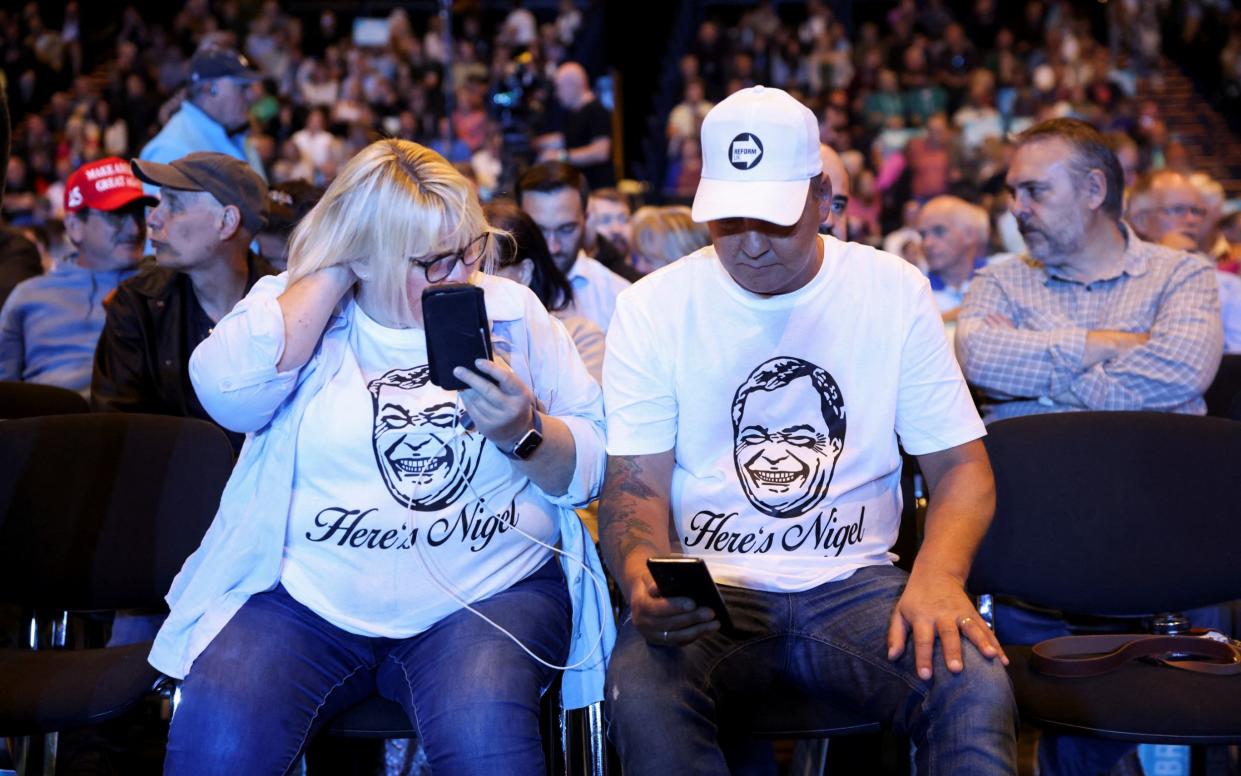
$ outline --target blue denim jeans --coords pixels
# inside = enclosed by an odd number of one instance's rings
[[[956,676],[947,671],[937,643],[933,680],[923,682],[915,672],[912,642],[898,662],[886,660],[886,636],[889,619],[908,577],[895,567],[879,566],[860,570],[848,578],[798,593],[771,593],[721,586],[737,632],[732,637],[716,633],[681,648],[649,644],[626,617],[608,668],[606,706],[610,734],[619,751],[626,776],[650,774],[722,774],[730,771],[718,740],[717,708],[732,698],[752,699],[774,683],[801,687],[807,693],[848,705],[913,737],[918,774],[1015,774],[1015,708],[1011,685],[1001,663],[987,659],[967,642],[963,648],[964,671]],[[780,704],[781,698],[768,695],[767,703]]]
[[[279,588],[251,597],[194,663],[182,687],[182,698],[170,728],[165,774],[287,774],[317,730],[341,712],[376,693],[401,704],[416,727],[435,774],[543,774],[545,769],[539,726],[540,697],[554,679],[555,672],[532,659],[503,634],[471,612],[460,609],[425,632],[403,640],[353,635],[326,622]],[[554,558],[526,579],[473,606],[516,636],[533,652],[552,664],[564,664],[570,639],[570,603],[562,571]]]

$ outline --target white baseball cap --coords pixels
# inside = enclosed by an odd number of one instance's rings
[[[811,111],[783,90],[759,85],[738,91],[724,99],[707,114],[701,127],[702,172],[692,208],[692,219],[697,222],[736,217],[754,218],[785,226],[795,224],[804,210],[810,180],[822,174],[817,120]]]

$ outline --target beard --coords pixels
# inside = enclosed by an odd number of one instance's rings
[[[1082,241],[1082,234],[1079,224],[1067,225],[1063,229],[1056,232],[1027,220],[1018,222],[1019,231],[1022,236],[1031,257],[1045,264],[1054,265],[1061,263],[1066,258],[1077,251]]]
[[[624,235],[618,235],[620,234],[610,236],[604,235],[604,239],[608,240],[615,249],[624,256],[629,254],[630,251],[630,247],[628,242]]]

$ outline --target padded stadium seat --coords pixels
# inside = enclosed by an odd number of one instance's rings
[[[61,624],[70,612],[158,608],[186,557],[197,548],[218,507],[220,494],[232,470],[233,456],[227,437],[216,426],[199,420],[134,414],[110,413],[39,417],[0,422],[0,547],[0,602],[54,617]],[[30,735],[95,724],[116,717],[132,707],[163,678],[146,661],[151,642],[121,647],[63,650],[63,626],[51,628],[62,637],[27,649],[0,649],[0,736]]]
[[[968,589],[977,594],[997,594],[1065,613],[1133,617],[1183,611],[1241,599],[1241,519],[1237,505],[1235,472],[1226,462],[1241,460],[1241,423],[1215,418],[1156,413],[1114,412],[1040,415],[1000,421],[990,426],[985,440],[996,479],[997,501],[994,521],[975,558]],[[1215,676],[1138,662],[1096,677],[1064,679],[1045,676],[1029,668],[1029,650],[1005,645],[1012,661],[1009,669],[1022,719],[1050,730],[1120,740],[1172,744],[1241,743],[1241,675]]]
[[[1241,421],[1241,354],[1225,354],[1222,359],[1219,370],[1204,396],[1207,406],[1207,414],[1216,417],[1222,417]]]
[[[35,417],[53,415],[76,414],[89,412],[89,405],[81,395],[73,391],[58,387],[33,383],[10,381],[0,381],[0,420]]]
[[[1049,677],[1034,670],[1029,666],[1030,647],[1005,646],[1010,659],[1009,673],[1024,717],[1037,722],[1041,729],[1075,735],[1096,735],[1112,739],[1158,744],[1229,744],[1241,740],[1241,676],[1227,677],[1187,672],[1155,664],[1131,663],[1113,672],[1086,679]]]

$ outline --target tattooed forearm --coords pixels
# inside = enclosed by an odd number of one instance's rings
[[[602,511],[600,517],[601,542],[604,550],[605,561],[614,574],[620,574],[626,557],[632,552],[642,547],[648,548],[652,554],[660,554],[660,549],[653,540],[654,533],[646,522],[640,518],[628,516],[614,516],[605,522]]]
[[[623,574],[626,560],[632,552],[642,550],[651,555],[661,554],[666,551],[659,538],[667,534],[668,506],[667,486],[661,483],[670,476],[670,452],[667,462],[660,461],[653,471],[647,470],[638,457],[609,456],[600,506],[599,522],[604,559],[613,574],[619,576]]]
[[[656,499],[656,492],[641,480],[645,473],[641,464],[636,458],[630,457],[616,456],[608,458],[603,492],[605,500],[610,496],[618,498],[629,496],[640,499]]]

